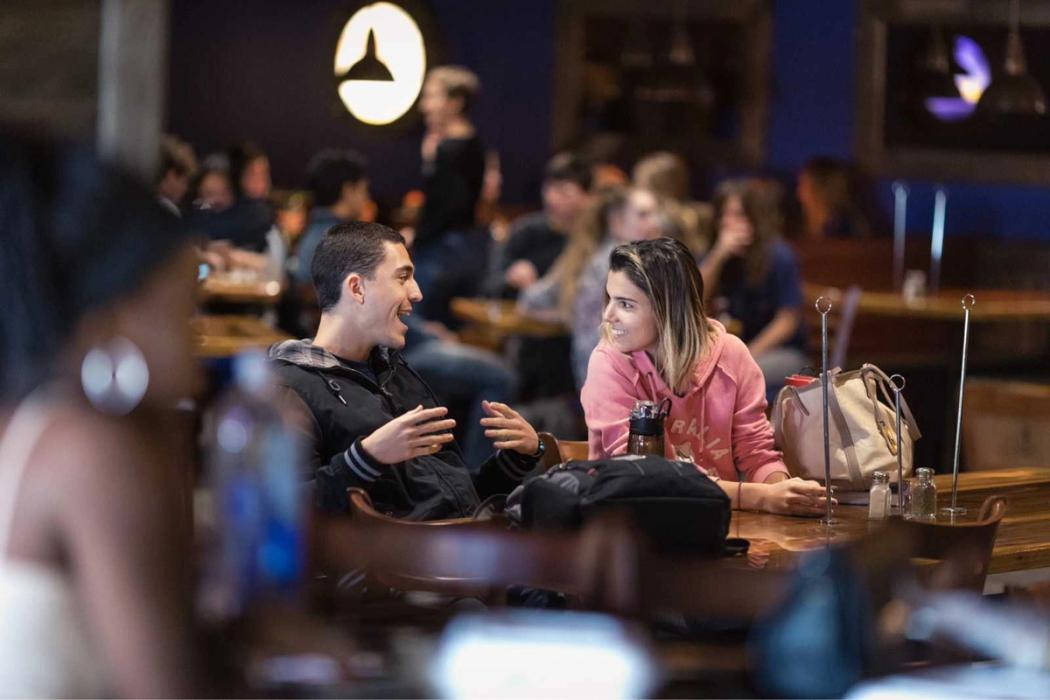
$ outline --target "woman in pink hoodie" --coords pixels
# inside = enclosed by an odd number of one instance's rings
[[[744,343],[703,313],[703,281],[690,251],[677,240],[663,238],[620,245],[612,251],[606,290],[607,302],[603,318],[603,340],[591,355],[582,396],[589,436],[589,455],[593,460],[626,452],[629,416],[636,400],[670,400],[671,407],[665,423],[666,457],[690,460],[716,480],[730,498],[734,507],[803,515],[824,514],[824,489],[818,483],[791,477],[774,445],[772,428],[765,416],[766,399],[763,375]]]

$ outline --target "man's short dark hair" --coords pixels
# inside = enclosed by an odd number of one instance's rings
[[[314,205],[328,207],[339,201],[345,184],[355,185],[366,177],[367,163],[365,157],[353,150],[324,149],[312,158],[307,169],[307,184],[314,197]]]
[[[405,240],[396,230],[380,224],[361,222],[351,222],[334,225],[324,236],[316,249],[311,266],[311,275],[316,291],[318,302],[322,311],[329,311],[337,304],[340,298],[344,281],[352,272],[371,279],[385,255],[385,243],[405,245]]]
[[[545,181],[563,181],[574,182],[587,192],[590,188],[592,181],[592,169],[590,164],[576,154],[569,152],[562,152],[555,155],[549,160],[545,170]]]

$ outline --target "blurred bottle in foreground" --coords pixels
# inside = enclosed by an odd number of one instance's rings
[[[216,403],[205,445],[205,461],[214,509],[214,528],[208,539],[209,551],[201,596],[202,613],[209,618],[228,619],[244,612],[252,603],[261,599],[294,598],[300,581],[305,557],[306,504],[299,481],[305,453],[290,423],[275,399],[275,386],[265,355],[257,351],[235,357],[233,383]]]

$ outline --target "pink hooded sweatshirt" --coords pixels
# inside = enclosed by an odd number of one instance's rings
[[[688,458],[711,475],[734,481],[762,482],[774,472],[788,473],[780,454],[774,447],[773,429],[765,415],[766,401],[763,375],[744,343],[716,321],[709,321],[713,332],[708,352],[698,365],[689,388],[684,396],[677,396],[664,382],[645,350],[623,354],[604,340],[592,353],[581,397],[589,435],[589,458],[596,459],[626,452],[629,432],[629,416],[636,400],[671,400],[670,412],[665,422],[665,449],[668,458]]]

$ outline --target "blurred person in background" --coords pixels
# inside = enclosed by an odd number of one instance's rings
[[[271,186],[268,159],[263,151],[249,141],[232,148],[221,154],[214,154],[207,159],[215,168],[213,174],[224,168],[233,197],[232,205],[222,209],[205,207],[211,214],[195,223],[213,240],[222,240],[237,248],[258,253],[265,251],[269,243],[268,234],[274,223],[274,213],[268,199]],[[198,191],[205,182],[203,176],[198,182]]]
[[[765,376],[768,397],[772,399],[784,382],[784,378],[807,364],[805,331],[801,309],[803,301],[800,272],[794,251],[781,237],[780,188],[774,182],[752,179],[726,181],[717,188],[714,202],[718,236],[711,250],[701,263],[707,303],[716,298],[723,298],[725,310],[731,318],[740,323],[740,337],[747,345]]]
[[[514,222],[501,254],[504,291],[504,296],[515,297],[523,290],[527,289],[546,273],[565,247],[569,234],[587,203],[592,181],[591,166],[574,154],[565,152],[554,155],[547,164],[542,188],[543,210],[521,218]]]
[[[206,233],[211,242],[207,247],[208,251],[216,252],[225,259],[225,268],[246,270],[255,275],[285,283],[285,266],[288,256],[288,242],[275,224],[276,216],[269,198],[272,187],[268,157],[259,147],[249,141],[206,158],[207,166],[198,181],[195,213],[191,223],[195,228]],[[232,204],[228,198],[232,190]]]
[[[192,189],[192,205],[187,217],[188,225],[192,230],[203,232],[203,238],[199,243],[201,259],[215,270],[223,271],[238,268],[263,272],[268,266],[268,258],[263,254],[233,246],[230,239],[220,236],[230,232],[238,222],[232,209],[236,203],[236,196],[229,168],[229,160],[225,152],[208,154],[202,162]]]
[[[157,200],[175,216],[181,217],[185,199],[197,170],[197,160],[191,145],[171,135],[164,135],[161,141],[161,153],[159,175],[156,186]]]
[[[797,200],[799,207],[799,221],[794,228],[796,238],[809,241],[818,241],[827,238],[864,238],[890,230],[875,202],[873,188],[853,165],[840,159],[822,156],[810,159],[799,172],[796,189]]]
[[[572,367],[577,389],[582,388],[590,355],[599,340],[609,255],[614,247],[622,243],[640,240],[649,240],[677,233],[662,210],[655,194],[648,190],[637,188],[630,190],[619,187],[611,187],[597,193],[593,202],[582,214],[566,248],[548,274],[519,298],[519,307],[524,313],[539,318],[568,324],[572,332]]]
[[[192,202],[194,210],[216,213],[221,213],[232,207],[235,201],[235,196],[229,170],[229,161],[224,153],[212,153],[204,159],[195,183],[193,200]]]
[[[235,223],[230,236],[231,243],[236,247],[256,252],[268,252],[274,257],[280,258],[282,265],[287,253],[286,248],[274,239],[275,229],[275,213],[269,198],[272,187],[269,159],[265,152],[253,142],[244,142],[229,149],[227,153],[229,159],[230,177],[235,193],[235,203],[230,212]],[[282,250],[274,251],[278,245]]]
[[[477,276],[475,271],[484,265],[484,259],[477,256],[479,248],[483,257],[486,248],[476,240],[484,233],[476,231],[476,210],[483,186],[486,163],[485,149],[468,114],[480,88],[478,77],[466,67],[449,65],[435,67],[429,71],[423,85],[419,106],[426,126],[421,146],[424,203],[414,230],[413,251],[417,279],[426,296],[421,313],[433,320],[449,322],[448,302],[458,293],[473,294],[462,287]]]
[[[307,185],[313,196],[313,207],[310,212],[307,227],[300,239],[293,268],[293,276],[299,289],[312,290],[310,267],[317,245],[330,228],[336,224],[359,220],[362,212],[369,199],[369,183],[367,175],[367,162],[364,156],[353,150],[326,149],[314,155],[307,168]]]
[[[651,191],[660,198],[668,216],[676,222],[680,231],[680,237],[692,251],[705,252],[710,247],[712,214],[711,207],[705,203],[693,200],[689,168],[680,155],[667,151],[660,151],[648,155],[637,162],[632,172],[632,181],[635,187]]]
[[[195,259],[189,235],[142,184],[96,160],[87,149],[58,145],[39,139],[6,135],[0,141],[0,288],[6,301],[0,314],[3,359],[0,373],[0,689],[19,697],[175,697],[193,694],[190,523],[185,516],[185,471],[191,468],[190,436],[171,430],[168,409],[194,393],[198,379],[188,320],[195,307]]]

